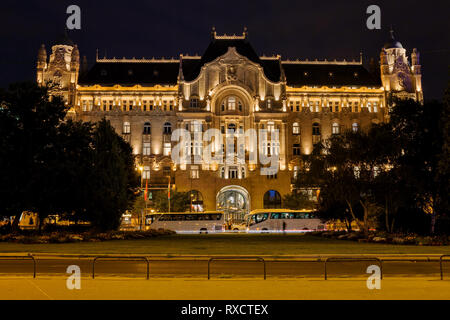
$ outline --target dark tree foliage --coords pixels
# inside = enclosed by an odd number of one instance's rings
[[[136,188],[138,184],[138,178],[134,169],[134,161],[131,146],[121,138],[107,120],[104,119],[97,123],[93,133],[92,150],[92,171],[89,180],[89,191],[91,198],[87,208],[88,215],[94,227],[101,230],[110,230],[119,228],[121,216],[124,211],[131,208],[136,195]]]
[[[348,222],[356,219],[361,229],[368,232],[368,221],[377,221],[377,228],[392,232],[396,231],[425,233],[450,232],[450,221],[448,212],[449,198],[449,113],[449,93],[447,93],[445,104],[433,101],[422,104],[411,100],[396,101],[389,114],[390,119],[388,123],[373,126],[367,130],[355,132],[348,131],[341,134],[332,136],[321,144],[317,144],[311,155],[303,156],[303,169],[296,182],[297,188],[316,186],[320,187],[319,210],[321,217],[325,219],[339,219]]]
[[[50,87],[40,87],[32,83],[12,84],[8,90],[0,92],[0,215],[14,217],[13,229],[17,230],[20,215],[24,211],[32,211],[37,213],[41,222],[50,214],[58,214],[74,220],[84,220],[91,221],[93,226],[99,229],[113,229],[118,226],[121,214],[127,209],[134,198],[134,189],[138,182],[134,167],[134,161],[130,146],[117,134],[107,121],[103,120],[95,126],[89,123],[76,122],[66,118],[67,108],[64,102],[58,97],[49,97]]]
[[[171,191],[170,208],[170,212],[184,212],[189,211],[190,205],[190,192],[185,192]],[[168,212],[169,208],[169,202],[167,194],[167,191],[163,190],[159,190],[159,191],[155,193],[153,204],[158,212]]]

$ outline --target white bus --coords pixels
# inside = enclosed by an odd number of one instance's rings
[[[313,210],[301,210],[279,209],[258,209],[250,212],[247,216],[247,232],[296,232],[319,231],[326,230],[326,224],[320,219],[316,215]]]
[[[175,231],[177,233],[214,233],[223,232],[225,229],[224,213],[217,211],[207,211],[203,212],[192,212],[170,213],[153,213],[146,215],[146,229],[163,229]]]

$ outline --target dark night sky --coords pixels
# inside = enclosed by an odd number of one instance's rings
[[[86,55],[90,64],[94,62],[97,47],[102,57],[106,51],[108,57],[178,57],[179,53],[202,54],[209,42],[211,26],[215,26],[218,34],[241,34],[244,26],[248,27],[250,41],[259,54],[280,54],[282,58],[319,59],[358,59],[362,49],[366,63],[370,57],[379,58],[379,52],[388,36],[389,26],[393,25],[396,37],[406,49],[409,56],[413,48],[417,47],[421,55],[425,99],[440,99],[447,85],[450,56],[450,24],[449,20],[450,4],[449,0],[435,1],[331,1],[327,0],[303,1],[173,1],[137,1],[133,0],[109,1],[60,1],[20,1],[2,0],[0,15],[0,88],[11,82],[25,80],[34,80],[37,51],[41,43],[45,43],[48,54],[54,41],[63,30],[67,16],[66,7],[72,4],[80,5],[82,14],[81,31],[70,31],[69,35],[78,45],[81,55]],[[366,7],[374,3],[381,7],[382,30],[367,30],[366,25]]]

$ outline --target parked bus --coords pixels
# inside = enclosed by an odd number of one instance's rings
[[[246,223],[247,221],[247,232],[296,232],[319,231],[326,229],[326,224],[318,218],[313,210],[301,210],[279,209],[258,209],[250,212],[247,216]]]
[[[170,213],[152,213],[146,215],[146,229],[160,229],[160,228],[174,231],[177,233],[212,233],[223,232],[225,229],[224,212],[214,211],[206,211],[204,212],[192,212]]]

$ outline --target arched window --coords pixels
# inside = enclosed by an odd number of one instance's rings
[[[338,123],[333,123],[332,126],[332,134],[339,134],[340,132],[340,128]]]
[[[315,122],[317,123],[313,123],[312,130],[312,132],[313,136],[320,136],[320,127],[319,123]]]
[[[144,126],[143,134],[151,134],[151,126],[150,122],[146,122],[145,121]]]
[[[229,125],[228,123],[228,132],[231,133],[235,133],[236,129],[236,125],[234,123],[230,123]]]
[[[367,105],[369,113],[370,112],[372,112],[372,107],[371,102],[368,102]]]
[[[171,134],[172,132],[172,128],[171,123],[167,122],[165,123],[164,124],[163,133],[166,134]]]
[[[299,123],[295,122],[293,125],[292,132],[295,136],[296,135],[300,134],[300,128]]]
[[[359,127],[358,122],[357,124],[356,122],[352,124],[352,130],[353,132],[357,132],[359,129]]]
[[[264,195],[263,199],[263,203],[264,209],[272,209],[281,208],[281,197],[279,193],[275,190],[268,190]]]

